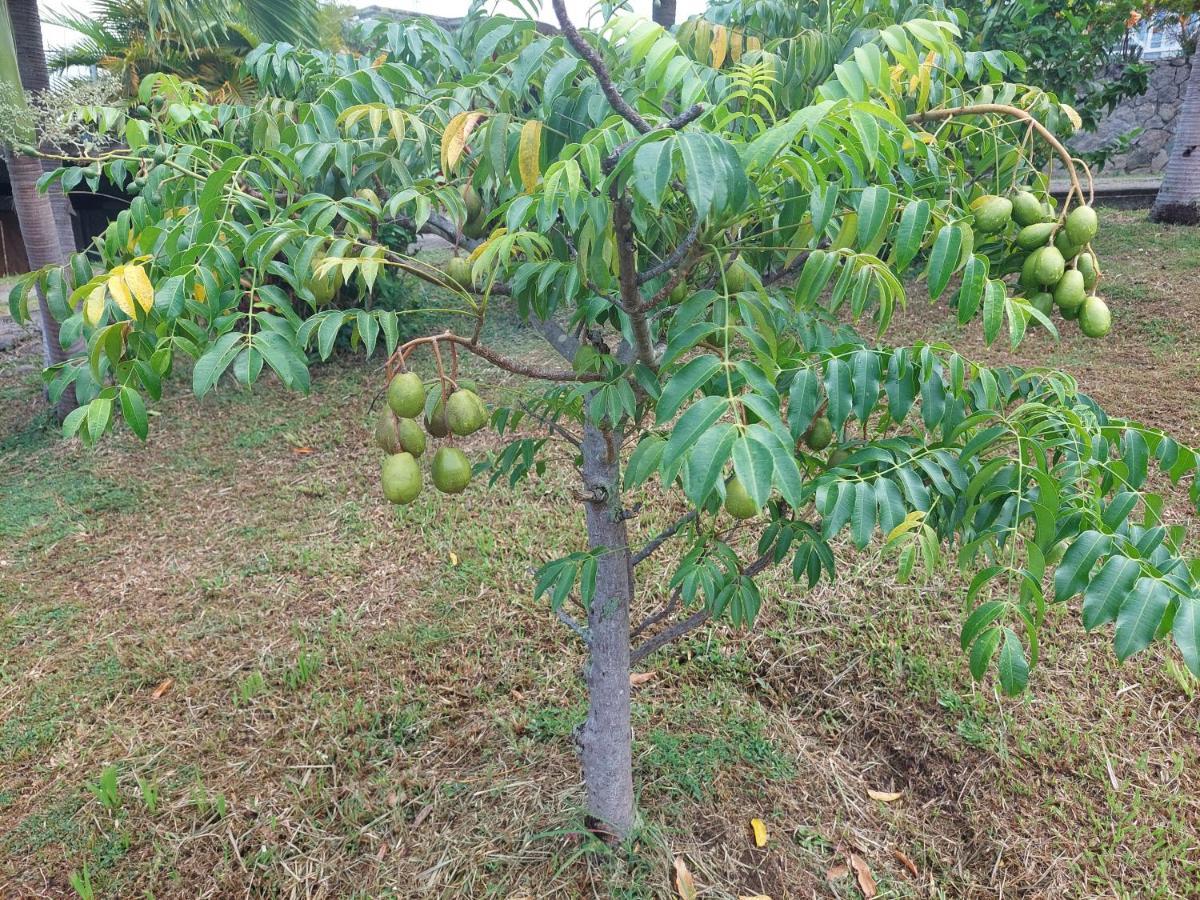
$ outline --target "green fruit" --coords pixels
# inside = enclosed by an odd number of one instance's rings
[[[420,376],[413,372],[402,372],[396,374],[389,384],[387,391],[387,404],[398,417],[405,418],[414,418],[422,413],[425,403],[425,391]]]
[[[157,164],[163,164],[169,157],[169,151],[164,147],[160,146],[153,152],[153,161]]]
[[[1084,335],[1091,338],[1101,338],[1108,334],[1111,329],[1111,313],[1106,303],[1099,296],[1091,295],[1086,298],[1080,310],[1079,317],[1080,328]]]
[[[446,266],[446,273],[450,279],[460,285],[470,287],[473,282],[470,262],[466,258],[458,257],[453,257]]]
[[[1077,307],[1060,309],[1060,313],[1063,319],[1068,320],[1078,320],[1082,306],[1083,305]]]
[[[851,451],[843,448],[838,448],[830,453],[828,460],[828,467],[833,468],[841,465],[851,456]]]
[[[1010,222],[1013,208],[1012,202],[1005,198],[994,195],[984,195],[974,201],[971,205],[976,230],[984,234],[993,234],[1003,231]]]
[[[1069,544],[1068,540],[1063,540],[1052,546],[1045,556],[1045,563],[1048,565],[1057,565],[1062,559]]]
[[[444,404],[439,398],[431,412],[426,415],[424,422],[426,431],[431,435],[438,438],[444,438],[451,432]]]
[[[468,219],[463,228],[463,234],[468,237],[474,239],[479,239],[485,237],[488,232],[487,219],[486,215],[482,214],[477,219]]]
[[[742,484],[736,476],[731,476],[726,483],[726,496],[724,504],[725,510],[733,517],[740,520],[750,519],[759,513],[759,509]]]
[[[467,184],[463,190],[462,195],[467,214],[467,221],[478,220],[482,212],[482,202],[478,193],[471,184]]]
[[[377,419],[374,434],[377,445],[387,454],[395,454],[401,452],[403,448],[398,430],[398,425],[401,420],[397,418],[390,408],[386,406],[381,410]]]
[[[1087,296],[1082,273],[1073,269],[1066,271],[1054,287],[1053,296],[1055,303],[1062,309],[1077,308],[1083,304]]]
[[[1079,206],[1067,216],[1064,228],[1070,241],[1075,244],[1081,246],[1088,244],[1097,234],[1099,225],[1098,216],[1094,209],[1089,206]]]
[[[455,435],[464,436],[471,434],[486,424],[488,417],[486,408],[480,397],[471,390],[457,390],[450,395],[446,405],[446,418],[450,429]]]
[[[1048,316],[1051,312],[1054,304],[1054,298],[1052,294],[1043,291],[1033,294],[1029,299],[1030,305],[1044,315]]]
[[[1016,243],[1021,249],[1032,250],[1044,246],[1050,239],[1055,227],[1054,223],[1037,223],[1022,228],[1016,238]]]
[[[452,447],[441,447],[434,454],[431,465],[431,475],[435,488],[444,493],[455,494],[464,491],[471,479],[471,465],[465,454],[459,449]]]
[[[689,296],[687,283],[682,281],[671,290],[669,297],[669,302],[673,305],[677,305],[683,303]]]
[[[1095,255],[1090,251],[1085,251],[1076,259],[1076,268],[1083,274],[1085,289],[1090,291],[1094,288],[1098,280],[1099,275],[1099,271]]]
[[[312,271],[305,285],[313,296],[317,305],[323,305],[331,301],[341,286],[342,279],[340,266],[331,267],[325,270],[321,276],[316,274],[320,265],[325,258],[324,252],[312,256]]]
[[[1075,258],[1083,247],[1072,242],[1064,229],[1059,229],[1054,238],[1054,246],[1061,252],[1065,259],[1069,260]]]
[[[811,450],[818,451],[822,450],[830,444],[833,438],[833,429],[830,420],[825,416],[821,416],[812,423],[805,436],[805,441]]]
[[[411,454],[402,452],[390,455],[384,459],[381,470],[381,478],[384,495],[388,501],[401,505],[410,503],[421,493],[422,483],[420,468]]]
[[[144,119],[150,116],[151,112],[150,107],[144,104],[138,104],[132,111],[135,117]]]
[[[1029,291],[1034,292],[1039,291],[1041,287],[1036,274],[1036,267],[1039,251],[1035,251],[1027,256],[1022,264],[1019,285]]]
[[[426,446],[426,439],[425,434],[418,423],[412,418],[399,418],[397,422],[396,430],[400,445],[402,450],[411,454],[415,457],[419,457],[424,453]]]
[[[1045,213],[1041,201],[1032,193],[1028,191],[1020,191],[1012,196],[1012,217],[1019,226],[1026,227],[1044,221]]]
[[[1055,285],[1065,272],[1065,261],[1060,251],[1056,247],[1048,246],[1035,251],[1031,256],[1036,257],[1034,265],[1034,273],[1039,283],[1043,285]]]
[[[758,279],[751,269],[740,259],[736,259],[725,269],[724,284],[727,292],[731,294],[738,293],[753,288]]]

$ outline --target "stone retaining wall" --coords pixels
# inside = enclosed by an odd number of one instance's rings
[[[1129,152],[1111,157],[1101,172],[1104,176],[1158,174],[1166,165],[1170,139],[1173,135],[1175,119],[1181,106],[1189,71],[1188,61],[1182,58],[1153,61],[1147,90],[1142,96],[1127,99],[1100,122],[1095,132],[1080,135],[1069,142],[1076,151],[1089,151],[1105,144],[1136,127],[1143,127],[1143,132],[1133,141]]]

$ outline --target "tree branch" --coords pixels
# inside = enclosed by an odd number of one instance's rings
[[[591,644],[590,635],[587,628],[583,626],[569,614],[560,608],[556,613],[557,618],[569,627],[584,644],[586,646],[590,647]]]
[[[662,621],[672,614],[678,606],[681,599],[682,589],[678,588],[672,591],[667,603],[662,606],[659,610],[644,618],[631,632],[631,637],[637,637],[646,630]]]
[[[763,285],[766,286],[788,277],[801,269],[807,261],[812,251],[804,251],[796,256],[793,260],[774,272],[768,273],[763,276],[761,280]]]
[[[674,640],[687,634],[709,620],[711,616],[707,607],[693,613],[686,618],[648,639],[631,651],[630,664],[634,665],[652,653]],[[768,567],[772,561],[771,553],[760,556],[742,570],[743,575],[753,577]]]
[[[447,342],[463,347],[473,354],[508,372],[530,378],[558,382],[586,382],[603,380],[601,375],[594,373],[578,373],[571,370],[556,369],[528,364],[513,360],[472,339],[448,331],[439,334],[413,340],[404,345],[401,351],[403,357],[415,347],[423,343]]]
[[[666,542],[676,535],[679,531],[698,518],[698,512],[694,510],[682,517],[661,532],[643,546],[638,552],[633,555],[632,564],[636,566],[651,555]]]
[[[651,369],[657,368],[657,360],[652,339],[637,282],[636,255],[632,217],[627,198],[623,196],[613,196],[613,219],[617,245],[619,268],[618,276],[622,305],[631,321],[636,359]]]
[[[624,118],[639,132],[644,134],[652,130],[652,126],[625,100],[616,88],[611,75],[596,50],[589,45],[571,21],[567,13],[564,0],[552,0],[552,4],[561,29],[568,41],[576,51],[588,64],[596,75],[601,88],[613,109]]]
[[[672,269],[681,263],[698,238],[703,224],[703,217],[697,216],[691,228],[682,240],[669,255],[659,262],[653,265],[637,276],[637,284],[642,285]]]
[[[1086,203],[1085,195],[1079,180],[1072,155],[1062,143],[1039,121],[1027,111],[1011,105],[987,103],[932,110],[908,116],[905,121],[909,123],[943,120],[961,116],[992,113],[1008,116],[1028,123],[1061,159],[1069,175],[1073,191],[1078,195],[1080,203]]]

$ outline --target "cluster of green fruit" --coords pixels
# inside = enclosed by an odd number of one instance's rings
[[[487,409],[479,396],[469,389],[456,389],[428,405],[425,387],[420,377],[413,372],[402,372],[393,377],[387,389],[387,402],[376,423],[375,441],[387,455],[382,463],[381,476],[383,492],[388,501],[402,505],[412,502],[423,488],[422,472],[418,460],[426,450],[426,434],[439,439],[450,435],[465,436],[475,432],[488,421]],[[469,485],[472,472],[470,461],[462,450],[452,446],[442,446],[433,455],[429,471],[434,485],[442,493],[459,494]],[[423,416],[423,427],[417,420]]]
[[[478,239],[486,237],[487,212],[478,193],[472,185],[468,184],[462,191],[462,195],[467,215],[463,228],[463,233],[467,238]]]
[[[1046,205],[1031,192],[1022,190],[1015,193],[1012,198],[990,195],[979,197],[972,204],[975,228],[982,235],[1002,236],[1014,222],[1018,229],[1012,239],[1013,248],[1012,267],[1019,265],[1019,286],[1027,292],[1030,305],[1046,316],[1056,306],[1065,320],[1077,320],[1084,335],[1097,339],[1108,334],[1111,327],[1111,315],[1106,303],[1092,292],[1099,278],[1099,268],[1090,244],[1098,232],[1099,220],[1096,210],[1086,205],[1077,206],[1061,220],[1055,220]]]

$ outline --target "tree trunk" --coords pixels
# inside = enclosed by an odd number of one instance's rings
[[[619,435],[590,424],[585,425],[582,446],[584,489],[586,493],[586,522],[590,549],[598,555],[595,593],[588,614],[590,653],[586,678],[588,689],[588,714],[581,735],[583,773],[591,828],[621,841],[631,833],[634,823],[630,682],[629,615],[634,582],[632,561],[620,502]]]
[[[1200,225],[1200,61],[1193,53],[1185,97],[1176,121],[1176,130],[1161,186],[1150,214],[1151,221],[1171,224]]]
[[[37,0],[7,0],[7,4],[21,83],[26,91],[43,91],[49,88],[50,83]],[[69,199],[59,186],[54,186],[48,192],[54,216],[59,242],[64,255],[77,250],[73,221],[73,210]],[[43,165],[43,171],[52,171],[58,166],[47,160]]]
[[[21,234],[31,269],[38,269],[48,265],[65,265],[68,256],[61,246],[55,219],[49,198],[37,191],[36,184],[43,171],[40,159],[9,152],[5,157]],[[20,98],[21,81],[16,61],[16,53],[8,11],[0,8],[0,82],[16,89]],[[50,312],[45,302],[38,302],[38,309],[42,335],[44,364],[48,367],[64,361],[68,356],[61,346],[59,325]],[[76,405],[74,389],[68,389],[60,396],[56,411],[60,418],[65,417]],[[31,124],[26,122],[23,133],[6,137],[28,144],[35,138]]]
[[[671,29],[675,25],[677,13],[677,0],[653,0],[652,11],[653,20],[658,24],[667,29]]]

